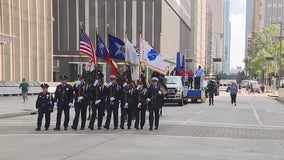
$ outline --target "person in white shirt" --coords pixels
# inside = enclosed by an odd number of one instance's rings
[[[198,69],[195,70],[195,73],[194,86],[195,89],[200,89],[200,81],[201,77],[205,76],[204,75],[204,73],[201,67],[202,66],[198,66]]]

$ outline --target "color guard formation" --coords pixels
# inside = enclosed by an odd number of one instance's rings
[[[153,76],[149,85],[147,85],[144,78],[141,78],[136,84],[130,80],[129,81],[125,75],[125,79],[118,83],[117,77],[114,75],[109,76],[109,83],[104,83],[104,76],[102,72],[98,71],[93,81],[87,84],[84,77],[80,75],[79,80],[73,87],[67,83],[67,77],[64,75],[60,76],[62,84],[57,86],[54,97],[47,90],[49,86],[46,84],[42,84],[41,86],[43,90],[38,96],[36,103],[36,108],[38,108],[38,115],[36,131],[40,131],[43,115],[45,115],[45,130],[48,130],[50,125],[50,115],[56,105],[57,107],[57,112],[56,125],[54,130],[59,131],[61,123],[62,112],[64,112],[64,122],[63,124],[64,130],[68,130],[70,115],[70,108],[74,106],[75,114],[71,127],[74,131],[78,129],[79,117],[81,117],[80,122],[80,130],[85,130],[87,118],[87,109],[89,105],[91,108],[91,115],[89,123],[87,126],[90,130],[94,130],[96,125],[98,130],[104,129],[110,129],[111,121],[113,119],[114,129],[124,129],[125,123],[129,130],[132,126],[138,130],[144,128],[146,117],[146,111],[149,111],[149,130],[158,129],[160,113],[163,105],[164,93],[158,77]],[[104,115],[105,117],[105,122],[103,123]],[[94,123],[97,119],[97,124]]]

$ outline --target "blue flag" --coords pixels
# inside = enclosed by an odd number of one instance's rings
[[[176,61],[176,70],[178,73],[180,69],[182,64],[181,63],[181,53],[179,52],[177,52]]]
[[[96,37],[96,54],[97,58],[102,59],[106,61],[109,61],[107,60],[108,56],[108,51],[104,42],[101,37],[97,34]]]
[[[116,37],[111,35],[108,35],[109,40],[109,44],[110,58],[117,60],[125,61],[125,49],[124,47],[125,43],[123,41]]]

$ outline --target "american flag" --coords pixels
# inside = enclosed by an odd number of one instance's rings
[[[80,53],[84,54],[88,56],[89,56],[90,60],[89,63],[94,63],[96,62],[96,58],[95,54],[94,47],[90,39],[86,33],[82,30],[81,31],[80,47]]]

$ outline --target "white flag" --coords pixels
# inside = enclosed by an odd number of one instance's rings
[[[143,38],[140,38],[140,59],[141,61],[146,63],[150,69],[151,69],[165,75],[167,74],[168,67],[166,63],[164,61],[162,57],[158,54],[156,50],[151,47]]]
[[[131,72],[131,77],[133,81],[138,81],[140,77],[139,74],[139,66],[137,65],[130,64]]]
[[[138,58],[136,50],[131,43],[126,37],[125,40],[125,62],[127,62],[131,64],[139,65],[140,63],[139,58]]]

